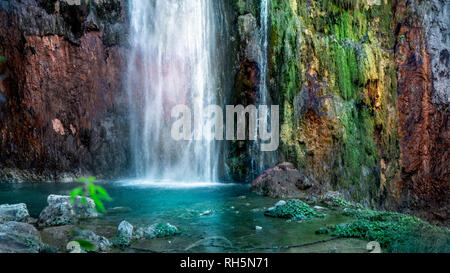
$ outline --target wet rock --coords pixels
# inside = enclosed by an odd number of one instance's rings
[[[30,217],[26,204],[22,203],[18,204],[11,204],[13,205],[6,204],[0,205],[0,223],[8,221],[24,222],[28,222],[30,219]]]
[[[450,156],[448,152],[450,145],[450,129],[448,120],[450,99],[449,85],[450,81],[449,56],[450,39],[443,37],[449,33],[449,15],[450,2],[437,0],[423,1],[414,0],[410,1],[398,0],[396,6],[396,19],[398,26],[395,54],[398,87],[397,96],[399,147],[400,151],[400,167],[401,173],[391,184],[388,193],[391,201],[389,205],[396,208],[407,208],[420,217],[449,224],[450,220],[449,198],[450,192],[450,170],[449,166]]]
[[[313,189],[314,185],[308,177],[300,172],[290,163],[282,163],[273,168],[267,170],[260,176],[254,180],[251,186],[251,190],[257,194],[274,198],[282,198],[305,197]]]
[[[123,221],[119,224],[118,229],[118,233],[116,237],[113,241],[113,245],[120,247],[124,247],[130,245],[133,238],[133,231],[134,227],[130,223],[126,221]]]
[[[39,233],[34,226],[26,223],[10,221],[0,224],[0,253],[37,253],[44,249],[44,245],[40,239]]]
[[[207,210],[205,211],[201,213],[200,212],[200,216],[205,216],[213,214],[213,211],[211,210]]]
[[[176,235],[180,234],[180,233],[179,229],[175,226],[170,224],[171,223],[159,223],[150,226],[144,229],[144,235],[146,239],[160,238],[173,236]]]
[[[0,37],[9,37],[0,39],[1,54],[6,60],[8,75],[0,84],[0,91],[5,103],[0,102],[0,130],[3,134],[0,138],[0,179],[10,182],[23,181],[60,181],[67,177],[78,177],[93,173],[98,177],[117,177],[127,173],[128,166],[127,100],[121,76],[125,67],[125,49],[121,46],[128,29],[126,4],[124,0],[79,1],[82,5],[68,5],[69,0],[35,1],[0,0],[0,25],[9,27],[0,27]],[[58,133],[54,131],[52,120],[60,120]],[[0,79],[4,74],[0,66]]]
[[[322,211],[326,210],[326,208],[319,206],[314,206],[313,208],[316,210]]]
[[[94,248],[89,251],[100,252],[105,252],[109,251],[111,244],[108,239],[102,236],[96,235],[93,231],[85,229],[77,229],[73,231],[75,232],[72,240],[78,241],[76,240],[83,240],[88,242],[92,244]]]
[[[85,219],[98,217],[98,214],[95,209],[95,204],[93,200],[87,197],[85,203],[81,202],[82,198],[80,197],[75,198],[74,203],[71,203],[70,196],[51,195],[47,198],[48,206],[44,208],[39,217],[38,224],[40,226],[55,226],[66,225],[75,223],[79,219]]]

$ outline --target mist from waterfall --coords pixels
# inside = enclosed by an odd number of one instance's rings
[[[128,61],[127,87],[129,96],[131,133],[130,138],[134,171],[137,178],[166,179],[177,181],[218,181],[218,148],[215,142],[206,140],[176,141],[171,138],[170,132],[173,119],[170,114],[175,105],[183,104],[198,110],[201,117],[205,105],[216,104],[218,95],[216,55],[216,20],[212,0],[130,0],[130,39],[131,51]]]

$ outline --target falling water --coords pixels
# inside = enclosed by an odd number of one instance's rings
[[[271,105],[271,100],[269,94],[267,82],[268,70],[268,61],[269,39],[269,16],[270,0],[261,0],[260,7],[260,23],[259,38],[260,36],[259,47],[258,62],[260,71],[259,82],[259,105]],[[261,143],[256,140],[253,150],[253,158],[252,167],[254,174],[259,174],[267,168],[272,167],[276,164],[276,152],[259,152]],[[270,121],[270,111],[267,113],[268,117],[267,121]],[[264,122],[263,120],[258,122]],[[268,124],[268,125],[270,129],[270,124]]]
[[[129,56],[127,83],[129,94],[131,126],[131,147],[136,177],[157,179],[169,179],[177,181],[215,181],[217,177],[217,167],[218,161],[217,146],[214,142],[202,141],[176,141],[171,138],[170,132],[173,120],[170,113],[175,105],[183,104],[189,106],[193,111],[196,106],[201,116],[204,106],[216,103],[217,92],[215,58],[214,50],[216,46],[215,22],[213,0],[130,0],[130,15],[131,25],[130,34],[131,52]]]

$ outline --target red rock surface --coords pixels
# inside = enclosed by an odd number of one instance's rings
[[[44,179],[57,178],[65,173],[69,176],[87,174],[106,176],[110,174],[118,175],[126,166],[126,137],[121,138],[127,132],[126,127],[117,120],[123,99],[122,76],[125,65],[123,51],[117,46],[107,47],[102,40],[103,33],[99,31],[87,31],[79,38],[79,44],[74,44],[61,35],[28,35],[21,27],[22,18],[15,13],[0,10],[0,23],[9,27],[0,29],[0,54],[6,58],[6,62],[1,68],[7,71],[8,76],[1,84],[1,91],[8,101],[1,107],[0,134],[0,161],[3,168],[12,168],[20,170],[34,170],[35,176],[30,178],[40,180],[41,174]]]
[[[419,215],[438,220],[448,220],[449,213],[450,183],[450,126],[448,109],[432,103],[433,89],[433,77],[430,65],[431,57],[428,53],[424,28],[421,24],[418,17],[404,17],[412,8],[412,4],[407,1],[397,1],[397,20],[400,20],[398,27],[397,44],[395,51],[397,69],[398,91],[398,121],[399,143],[401,155],[401,178],[396,181],[391,189],[396,199],[397,206],[402,209],[414,210]]]

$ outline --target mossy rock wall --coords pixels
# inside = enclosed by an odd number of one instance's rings
[[[396,78],[393,53],[394,35],[392,28],[393,8],[390,1],[350,0],[346,1],[330,0],[270,0],[270,17],[269,88],[273,103],[281,105],[281,141],[279,161],[289,161],[295,163],[298,168],[306,170],[316,182],[323,185],[324,190],[342,190],[353,200],[374,205],[383,198],[388,182],[393,179],[398,172],[399,156],[396,117]],[[236,1],[240,13],[252,13],[255,18],[259,17],[258,7],[251,4],[256,1]]]

